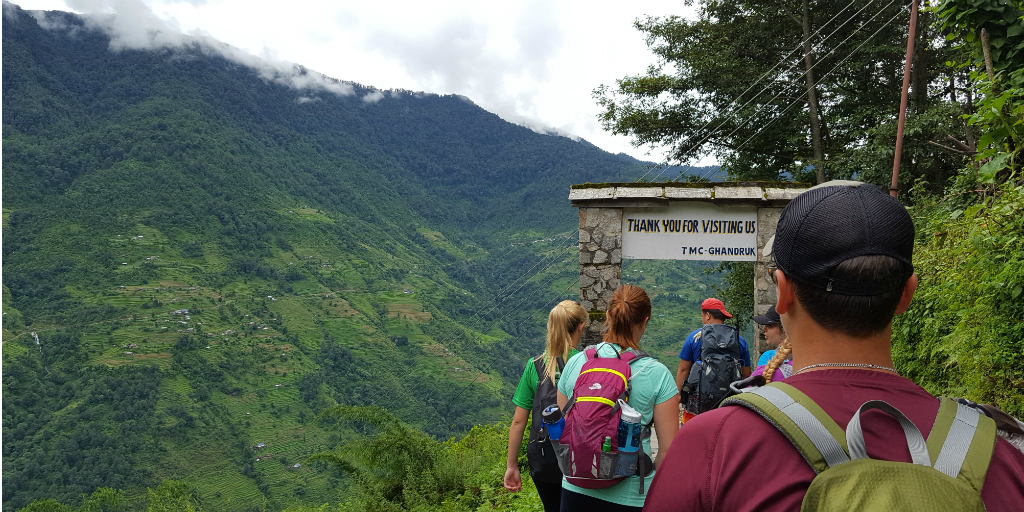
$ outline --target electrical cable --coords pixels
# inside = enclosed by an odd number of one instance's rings
[[[569,236],[570,243],[560,248],[555,250],[555,261],[526,279],[520,287],[516,289],[516,291],[508,295],[498,303],[494,304],[497,298],[497,296],[493,298],[491,302],[495,306],[490,309],[492,310],[519,291],[527,283],[536,276],[546,272],[559,263],[557,260],[574,245],[571,242],[573,237],[578,231],[578,230]],[[495,322],[486,330],[480,332],[489,332],[498,323],[510,314],[527,299],[538,293],[536,290],[534,294],[522,300],[507,313]],[[481,308],[466,324],[471,326],[471,324],[475,321],[479,319],[483,310]],[[449,338],[438,343],[443,347],[454,340],[457,335],[454,332]],[[370,405],[376,405],[377,402],[387,394],[381,393],[370,400]],[[561,269],[555,274],[556,276],[565,270],[566,266],[564,264],[562,269]],[[539,263],[530,269],[531,270],[539,265]],[[479,325],[475,328],[479,330]],[[517,282],[521,277],[516,279]],[[393,389],[391,395],[394,391]]]
[[[448,410],[450,406],[456,399],[461,397],[464,392],[476,381],[474,377],[474,381],[461,389],[459,393],[449,400],[445,407],[441,410]],[[578,278],[571,283],[559,295],[560,296],[578,283],[579,279]],[[545,304],[545,309],[553,302],[558,299],[556,298]],[[446,416],[444,419],[446,424],[450,423],[451,418]],[[509,346],[509,349],[513,348],[517,342],[523,339],[519,338],[518,340]],[[521,326],[527,320],[523,320],[517,327]],[[451,430],[449,427],[449,433]]]
[[[781,65],[795,52],[803,48],[804,44],[813,38],[830,23],[859,0],[853,0],[838,12],[813,33],[805,40],[801,41],[794,49],[789,51],[783,58],[762,75],[745,90],[737,96],[737,101],[751,90],[774,70]],[[876,0],[869,0],[864,6],[839,27],[820,42],[823,43],[839,29]],[[730,114],[736,112],[745,107],[767,89],[767,86],[762,91],[757,93],[749,100],[739,107],[730,109]],[[699,131],[703,131],[715,121],[710,119]],[[649,171],[635,181],[639,182],[644,179],[654,168],[647,170]],[[705,139],[685,152],[684,154],[703,144],[707,140]],[[712,132],[720,128],[724,122],[717,127]],[[658,176],[659,177],[664,173],[664,169]],[[788,69],[792,69],[794,64]]]
[[[823,78],[835,71],[841,65],[853,55],[876,35],[889,24],[900,16],[901,13],[893,17],[884,24],[863,42],[852,52],[845,57],[834,67],[821,78]],[[759,134],[766,128],[780,118],[791,108],[797,104],[801,103],[803,96],[807,94],[806,90],[804,93],[788,106],[776,117],[764,125],[750,137],[745,140],[741,145],[737,147],[737,150],[741,148],[747,143]]]
[[[822,58],[826,57],[834,52],[854,35],[858,32],[863,29],[866,24],[869,23],[886,9],[893,4],[895,0],[892,0],[881,9],[864,24],[859,27],[831,50],[823,55]],[[820,43],[819,50],[829,38],[851,21],[865,9],[872,2],[869,2],[843,23],[834,30],[824,39]],[[691,148],[699,147],[711,139],[713,133],[734,117],[738,110],[736,110],[698,143]],[[804,77],[822,62],[822,59],[818,59],[810,68],[791,80],[784,80],[787,82],[793,82]],[[755,113],[769,105],[784,93],[781,91],[756,110]],[[782,74],[788,73],[803,60],[796,60]],[[749,122],[749,119],[724,137],[728,138],[740,128]],[[767,87],[750,99],[752,101],[763,92],[767,91]],[[701,180],[710,175],[710,171],[701,174]],[[680,172],[684,173],[692,167],[691,163],[687,168]],[[749,100],[744,107],[751,102]],[[658,175],[659,178],[664,171]]]
[[[849,53],[826,73],[819,78],[821,80],[830,75],[857,52],[883,29],[903,14],[902,10],[892,17],[867,38],[850,53]],[[756,132],[748,138],[733,151],[737,151],[752,140],[769,126],[779,119],[794,106],[802,102],[803,98],[809,93],[806,90],[776,116],[766,123]],[[748,119],[730,133],[727,137],[732,135],[737,130],[749,123],[752,120]],[[865,26],[883,11],[879,11],[876,15],[869,19]],[[856,33],[856,31],[843,41],[843,44]],[[821,62],[819,59],[811,69],[811,70]],[[892,0],[886,7],[891,4],[896,0]],[[857,29],[857,31],[861,30],[863,26]],[[707,176],[706,172],[702,177]],[[830,51],[826,56],[832,53]]]

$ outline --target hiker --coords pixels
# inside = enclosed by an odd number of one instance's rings
[[[532,413],[532,425],[527,447],[527,455],[531,476],[546,512],[558,512],[562,490],[562,477],[550,441],[539,431],[542,423],[541,414],[545,407],[556,404],[556,383],[567,360],[577,353],[576,347],[590,318],[587,311],[575,301],[565,300],[556,305],[549,314],[547,326],[547,340],[544,354],[533,358],[526,366],[512,399],[516,407],[510,428],[504,485],[509,491],[518,492],[521,488],[521,477],[518,465],[518,458],[528,415]]]
[[[769,272],[778,289],[777,309],[792,345],[794,374],[785,380],[730,397],[719,408],[690,420],[680,431],[651,488],[645,509],[652,512],[713,510],[752,511],[816,510],[831,504],[835,510],[1024,510],[1024,454],[1006,439],[1020,439],[1019,422],[994,420],[965,402],[937,399],[893,368],[890,341],[893,317],[908,309],[918,282],[912,263],[915,232],[911,217],[899,202],[875,186],[856,182],[827,182],[798,195],[781,213],[776,233],[765,248],[778,266]],[[764,478],[768,466],[772,478]]]
[[[644,503],[647,488],[654,471],[649,467],[651,451],[648,433],[652,423],[657,432],[659,451],[653,463],[655,468],[659,466],[664,453],[668,450],[678,429],[677,417],[679,400],[671,372],[663,364],[641,352],[639,344],[651,315],[651,300],[639,286],[621,285],[615,291],[607,309],[603,342],[570,358],[558,383],[558,403],[565,416],[565,429],[561,434],[562,443],[583,439],[595,425],[576,415],[589,411],[591,406],[604,407],[606,411],[618,411],[610,400],[578,395],[577,381],[586,383],[593,379],[606,378],[606,386],[623,386],[618,379],[628,380],[629,388],[626,403],[630,410],[640,413],[639,423],[644,426],[644,433],[631,453],[640,453],[636,472],[645,474],[644,478],[634,474],[617,482],[590,483],[588,478],[577,478],[573,481],[596,488],[585,488],[571,483],[568,470],[562,484],[561,511],[640,511]],[[595,477],[606,470],[604,453],[599,464],[596,455],[584,461],[572,460],[571,465],[579,463],[581,472],[589,476],[592,468]],[[618,376],[608,370],[594,371],[594,364],[623,363]],[[613,450],[606,446],[592,447],[594,452],[622,453],[623,448]],[[574,431],[572,426],[581,418],[586,428]],[[588,389],[600,391],[600,384],[594,383]],[[585,366],[591,367],[586,373],[580,372]],[[604,406],[599,400],[604,400],[610,405]],[[612,436],[603,437],[606,444]]]
[[[735,328],[724,325],[725,319],[734,317],[725,310],[724,302],[716,298],[708,298],[701,303],[701,318],[703,326],[688,335],[679,354],[680,359],[675,381],[677,389],[683,389],[685,384],[689,384],[681,395],[684,406],[682,413],[681,424],[718,403],[705,404],[708,400],[716,402],[725,396],[711,396],[707,394],[702,398],[697,389],[700,377],[707,374],[702,371],[691,376],[691,370],[695,364],[703,364],[703,348],[702,337],[706,335],[716,335],[729,341],[734,337],[738,337],[738,348],[734,342],[725,348],[726,357],[716,357],[714,361],[708,363],[715,365],[713,377],[718,375],[720,380],[728,380],[722,385],[715,383],[717,388],[727,389],[729,383],[750,377],[751,371],[750,355],[746,341]],[[724,368],[730,364],[734,368]],[[740,367],[735,368],[737,362]],[[709,385],[705,382],[705,389]]]
[[[777,313],[775,305],[771,305],[765,315],[753,315],[753,321],[763,326],[763,330],[766,341],[772,349],[767,351],[760,356],[757,367],[750,375],[763,375],[767,382],[780,381],[792,374],[792,347],[781,321],[781,316]]]

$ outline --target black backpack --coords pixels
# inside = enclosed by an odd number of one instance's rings
[[[556,483],[561,482],[562,476],[547,430],[543,426],[542,412],[548,406],[557,404],[557,391],[556,384],[545,377],[545,366],[543,357],[538,357],[533,361],[539,378],[537,387],[533,402],[531,427],[527,447],[527,456],[529,464],[531,477],[535,480],[550,483]],[[556,360],[560,373],[566,363],[559,356]]]
[[[694,414],[699,414],[717,407],[721,401],[732,393],[729,385],[742,379],[742,355],[738,329],[724,324],[706,324],[697,336],[701,344],[701,361],[695,362],[684,386],[684,391],[688,391],[686,410]]]

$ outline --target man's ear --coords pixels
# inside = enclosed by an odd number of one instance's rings
[[[795,289],[793,283],[789,281],[782,270],[775,270],[777,280],[778,296],[778,301],[776,305],[776,310],[780,315],[787,313],[796,301]]]
[[[906,311],[910,305],[914,294],[918,285],[918,279],[915,272],[907,281],[904,286],[901,298],[897,306],[894,314],[898,315]]]

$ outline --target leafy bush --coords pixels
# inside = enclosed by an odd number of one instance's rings
[[[962,209],[935,208],[919,216],[919,241],[915,250],[915,267],[920,283],[910,310],[896,318],[893,327],[893,355],[900,371],[933,393],[963,396],[979,402],[990,402],[1018,417],[1024,416],[1024,315],[1024,186],[1004,186],[1002,195]]]
[[[321,416],[355,424],[356,428],[369,433],[335,451],[315,454],[309,460],[328,462],[353,477],[360,491],[360,496],[345,506],[346,510],[401,511],[424,510],[468,511],[483,509],[540,509],[539,498],[524,478],[524,490],[515,494],[507,492],[502,485],[508,431],[507,426],[492,425],[475,427],[461,438],[443,443],[405,425],[383,410],[375,407],[355,407],[335,406],[324,411]],[[288,509],[292,512],[327,510],[326,505],[318,509]]]

